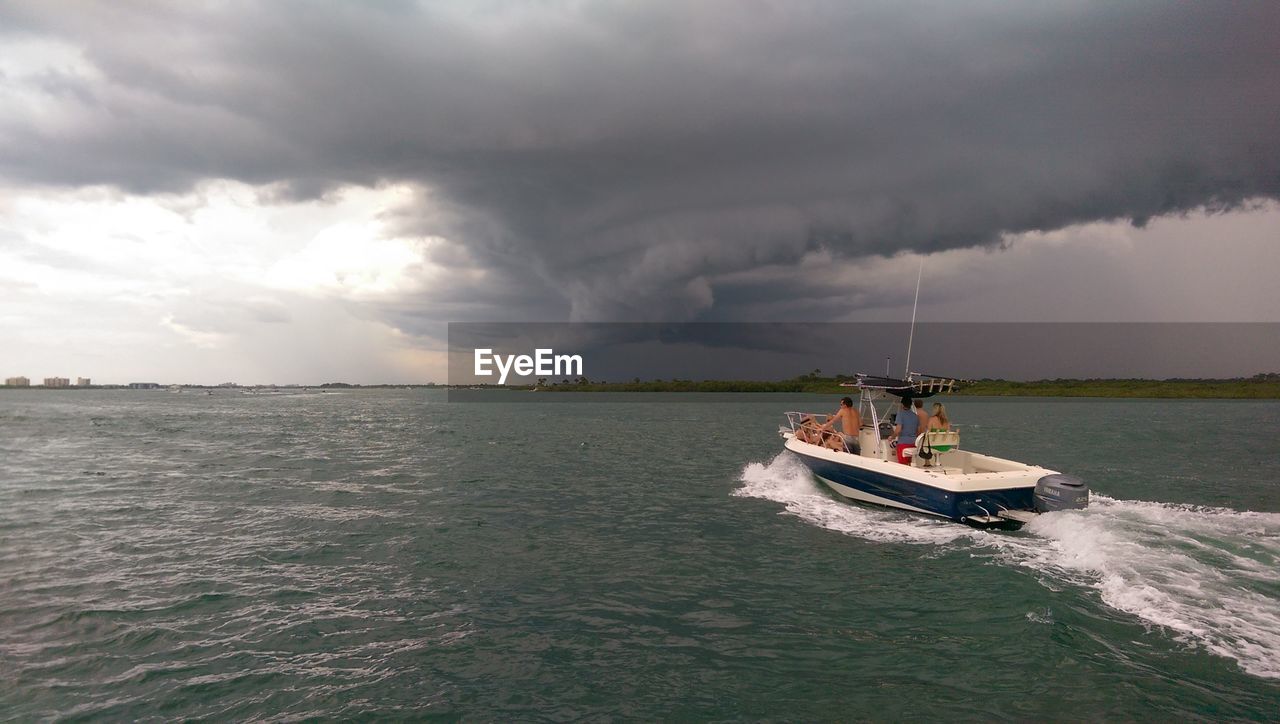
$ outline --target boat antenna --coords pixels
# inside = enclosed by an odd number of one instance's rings
[[[925,255],[921,255],[914,301],[911,322],[904,374],[904,379],[908,379],[910,375],[910,361],[918,303],[920,289]]]

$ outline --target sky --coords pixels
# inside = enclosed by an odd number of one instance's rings
[[[446,322],[583,322],[898,321],[908,318],[922,261],[919,318],[935,322],[1280,321],[1280,39],[1280,3],[1066,2],[488,2],[54,3],[13,0],[0,5],[0,375],[91,377],[97,382],[287,383],[444,381]]]

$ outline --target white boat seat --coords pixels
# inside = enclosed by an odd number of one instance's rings
[[[935,430],[927,433],[929,437],[929,444],[937,453],[943,453],[959,447],[960,441],[960,436],[958,431],[945,431]],[[924,442],[924,433],[916,437],[916,444],[917,448],[922,447]]]

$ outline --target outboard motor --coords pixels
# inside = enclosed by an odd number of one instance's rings
[[[1088,507],[1089,490],[1084,481],[1071,475],[1057,473],[1042,477],[1037,482],[1034,494],[1034,509],[1039,513],[1072,509],[1080,509]]]

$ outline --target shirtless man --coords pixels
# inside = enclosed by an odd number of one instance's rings
[[[834,432],[834,424],[838,421],[841,425],[841,431],[838,436],[834,434],[825,436],[825,442],[827,446],[836,451],[848,450],[854,454],[860,454],[860,445],[858,441],[858,434],[861,427],[861,421],[860,414],[850,397],[843,397],[840,402],[840,408],[821,426],[821,430]]]

